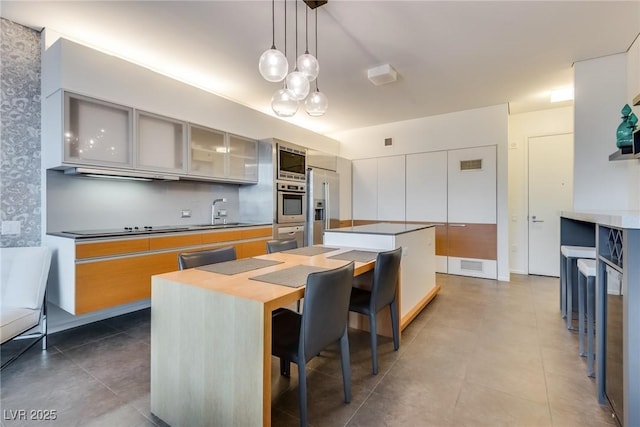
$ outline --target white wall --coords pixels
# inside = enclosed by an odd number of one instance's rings
[[[510,115],[508,135],[509,144],[508,157],[508,188],[509,224],[510,271],[513,273],[528,274],[528,224],[527,220],[528,208],[528,138],[533,137],[569,133],[573,133],[573,106]]]
[[[507,202],[508,170],[507,138],[508,128],[508,111],[507,104],[499,105],[434,116],[335,133],[330,136],[341,142],[340,155],[345,158],[358,159],[390,156],[467,147],[497,145],[498,206],[497,210],[498,246],[498,279],[509,280],[508,223],[508,206]],[[384,147],[384,138],[393,138],[392,147]]]
[[[627,54],[618,54],[575,63],[574,67],[575,79],[575,135],[574,158],[574,209],[579,211],[592,210],[632,210],[640,208],[639,197],[639,169],[638,160],[609,161],[608,156],[617,150],[616,143],[616,130],[621,121],[620,111],[625,103],[630,103],[627,87]]]

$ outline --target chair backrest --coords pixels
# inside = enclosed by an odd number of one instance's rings
[[[328,345],[339,340],[344,333],[347,326],[349,305],[354,269],[354,261],[344,266],[331,270],[308,274],[307,278],[302,316],[302,323],[300,333],[300,346],[299,351],[303,352],[305,363],[315,356]]]
[[[182,253],[178,255],[180,270],[197,267],[199,266],[218,263],[228,261],[236,260],[236,251],[234,246],[217,249],[200,251],[194,252]]]
[[[296,239],[292,239],[288,240],[273,240],[267,241],[267,252],[272,253],[284,251],[292,249],[296,249],[298,246]]]
[[[392,302],[395,298],[399,277],[399,272],[402,254],[402,246],[393,250],[381,252],[377,256],[374,272],[373,282],[371,290],[371,309],[376,312]]]
[[[1,280],[1,302],[3,307],[14,307],[34,309],[40,309],[43,303],[51,261],[51,250],[47,247],[18,247],[14,248],[0,248]]]

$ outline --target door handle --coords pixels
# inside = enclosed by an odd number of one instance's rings
[[[533,223],[541,223],[545,221],[543,220],[538,220],[537,221],[536,216],[532,216],[531,218]]]

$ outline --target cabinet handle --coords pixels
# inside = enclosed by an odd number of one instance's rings
[[[441,223],[433,223],[429,225],[438,226],[444,226],[447,224]]]
[[[449,224],[449,226],[456,227],[466,227],[466,224]]]

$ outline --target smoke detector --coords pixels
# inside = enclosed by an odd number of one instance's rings
[[[389,64],[384,64],[367,70],[368,79],[377,86],[394,82],[397,80],[397,73],[395,69]]]

